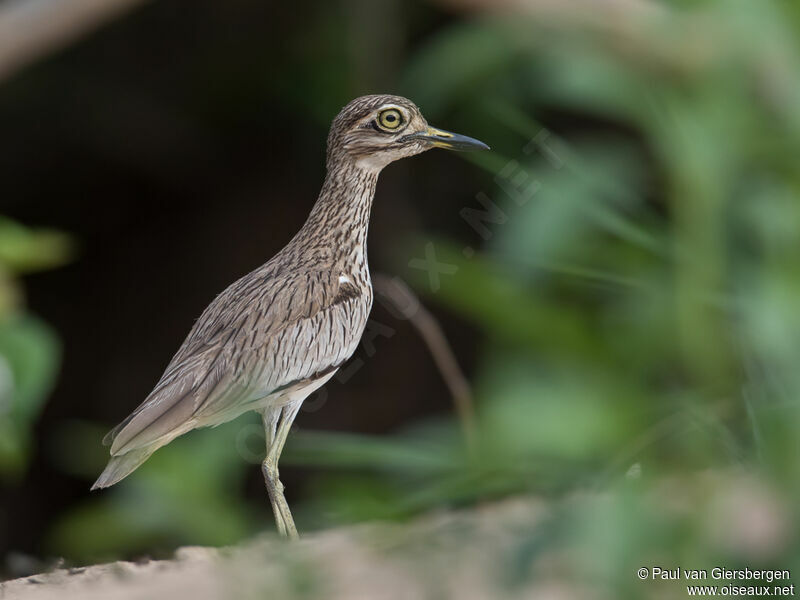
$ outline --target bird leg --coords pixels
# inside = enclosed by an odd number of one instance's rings
[[[272,466],[266,458],[270,456],[270,451],[275,442],[278,423],[283,409],[279,408],[277,409],[267,409],[262,412],[262,419],[265,431],[266,449],[266,455],[262,465],[262,471],[265,483],[273,510],[277,529],[281,537],[286,537],[286,527],[281,514],[278,509],[276,502],[276,498],[278,494],[277,485],[280,483],[278,478],[277,465]]]
[[[267,446],[266,456],[262,464],[262,470],[267,490],[276,520],[276,526],[281,537],[292,539],[298,539],[298,534],[288,505],[283,493],[284,487],[279,479],[278,462],[285,442],[301,403],[294,403],[281,408],[264,411],[263,416]]]

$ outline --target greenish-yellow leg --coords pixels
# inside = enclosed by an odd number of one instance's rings
[[[300,407],[300,402],[295,405],[290,405],[277,409],[265,410],[263,414],[263,420],[265,428],[267,448],[266,456],[262,464],[262,471],[275,517],[277,530],[281,536],[291,539],[298,539],[298,534],[288,504],[284,496],[284,488],[279,479],[278,462],[287,437],[295,417]]]

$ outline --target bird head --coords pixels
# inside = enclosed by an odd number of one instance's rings
[[[429,126],[418,107],[408,99],[399,96],[385,95],[370,95],[355,99],[343,108],[332,124],[328,140],[328,162],[340,160],[352,161],[364,170],[379,171],[393,161],[418,154],[435,147],[453,150],[470,150],[489,149],[487,145],[475,139]]]

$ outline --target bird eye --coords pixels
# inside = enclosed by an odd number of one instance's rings
[[[392,131],[398,129],[403,122],[403,115],[398,109],[387,109],[380,112],[378,116],[378,124],[382,129]]]

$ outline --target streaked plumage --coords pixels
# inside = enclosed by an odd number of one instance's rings
[[[109,487],[128,475],[160,447],[193,428],[218,425],[251,410],[261,411],[267,434],[268,452],[263,471],[281,534],[296,536],[277,476],[277,460],[290,425],[303,399],[329,379],[354,352],[366,325],[373,299],[366,254],[368,223],[379,170],[396,159],[417,154],[435,146],[463,149],[483,146],[478,141],[430,128],[415,105],[405,98],[384,95],[362,97],[348,104],[334,120],[328,140],[327,175],[319,197],[302,229],[272,260],[230,285],[203,312],[153,390],[143,403],[105,438],[111,446],[111,460],[92,488]]]

